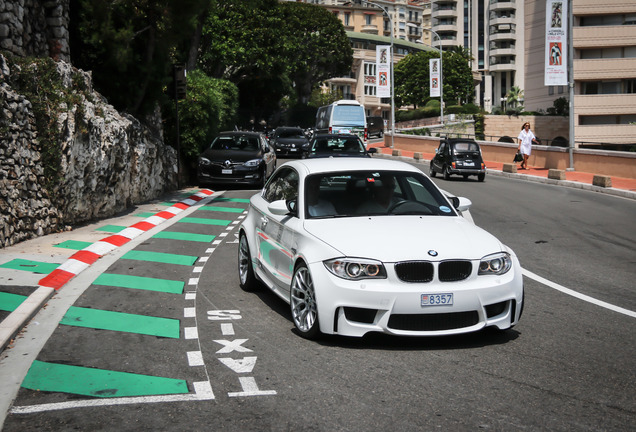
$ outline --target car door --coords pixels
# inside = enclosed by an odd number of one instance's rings
[[[444,161],[444,156],[445,150],[447,146],[446,142],[441,142],[431,163],[434,167],[434,171],[437,172],[441,173],[443,169]]]
[[[263,198],[266,203],[264,208],[260,210],[260,219],[257,223],[256,232],[256,243],[258,264],[276,286],[273,288],[282,295],[288,295],[293,269],[295,233],[299,217],[291,215],[277,215],[268,210],[267,206],[275,201],[294,199],[298,198],[299,177],[297,171],[287,167],[277,171],[265,188]]]
[[[269,177],[273,172],[276,166],[276,157],[274,149],[269,144],[263,135],[261,138],[261,146],[266,167],[265,172],[265,179],[269,178]]]

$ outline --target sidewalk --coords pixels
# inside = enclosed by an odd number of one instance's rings
[[[548,178],[549,169],[540,167],[534,167],[530,166],[528,170],[520,170],[517,162],[517,173],[510,173],[502,171],[504,163],[489,161],[484,161],[489,175],[496,175],[538,182],[545,183],[596,191],[632,199],[636,199],[636,179],[631,179],[611,176],[611,187],[602,187],[593,185],[594,173],[590,173],[575,171],[565,171],[566,180],[557,180]],[[376,143],[368,145],[371,147],[376,147],[381,155],[392,155],[394,150],[399,150],[403,158],[413,158],[415,152],[407,150],[403,150],[398,147],[392,149],[388,147],[384,147],[383,143]],[[432,153],[421,153],[421,161],[429,162],[435,155]]]

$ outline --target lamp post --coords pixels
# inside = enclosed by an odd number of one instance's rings
[[[423,30],[430,32],[435,36],[436,36],[439,42],[439,46],[438,51],[439,49],[440,63],[440,94],[441,124],[444,125],[444,113],[443,90],[443,78],[442,55],[442,42],[441,38],[438,33],[430,29],[423,28]]]
[[[361,0],[361,4],[362,3],[370,4],[382,10],[389,20],[390,30],[391,34],[390,39],[390,68],[391,90],[391,148],[395,147],[394,146],[395,122],[395,114],[394,91],[394,52],[394,35],[393,22],[391,17],[387,9],[381,5],[377,3],[371,1],[365,0]],[[349,1],[344,4],[350,3]]]

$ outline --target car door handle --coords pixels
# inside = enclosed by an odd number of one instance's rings
[[[261,228],[265,228],[268,222],[268,219],[264,217],[262,217],[261,220]]]

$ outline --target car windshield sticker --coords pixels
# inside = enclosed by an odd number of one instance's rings
[[[449,213],[451,212],[450,208],[446,206],[441,206],[440,209],[442,212]]]

